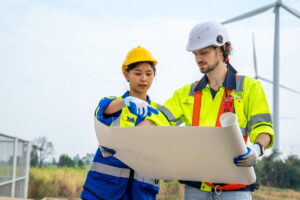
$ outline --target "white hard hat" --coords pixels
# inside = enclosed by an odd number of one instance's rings
[[[227,31],[224,26],[216,22],[209,21],[207,22],[201,23],[194,26],[189,35],[189,39],[188,42],[186,49],[188,51],[192,51],[204,48],[213,45],[217,46],[221,46],[225,44],[227,42],[229,42],[229,38],[227,32]]]

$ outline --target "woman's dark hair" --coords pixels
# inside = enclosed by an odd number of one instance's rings
[[[126,70],[125,71],[129,72],[129,71],[134,69],[136,67],[141,63],[146,63],[150,64],[150,65],[155,73],[156,69],[154,63],[149,61],[142,61],[140,62],[136,62],[131,64],[127,66],[126,65]]]

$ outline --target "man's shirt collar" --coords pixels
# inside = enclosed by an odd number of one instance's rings
[[[227,73],[224,81],[222,85],[223,86],[227,88],[234,89],[236,89],[236,76],[234,71],[229,66]],[[208,80],[206,75],[204,75],[199,82],[195,88],[194,91],[195,92],[199,91],[205,88],[208,84]]]

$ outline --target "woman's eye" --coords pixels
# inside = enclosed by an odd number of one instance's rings
[[[136,76],[140,76],[142,74],[140,73],[135,73]]]

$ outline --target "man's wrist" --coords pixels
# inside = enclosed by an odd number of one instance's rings
[[[264,147],[260,142],[256,142],[254,145],[254,148],[256,152],[259,157],[263,155],[264,153]]]

